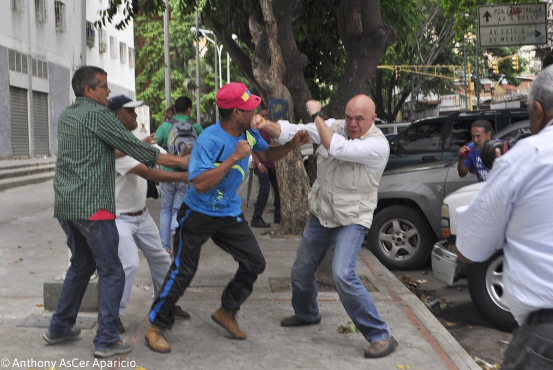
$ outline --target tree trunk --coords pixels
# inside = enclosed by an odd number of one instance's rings
[[[293,121],[294,104],[290,92],[284,83],[286,68],[280,43],[295,43],[292,33],[282,32],[286,39],[279,42],[279,27],[273,12],[273,0],[260,0],[264,20],[263,24],[253,18],[249,20],[250,29],[255,46],[252,61],[253,73],[256,79],[267,95],[272,120],[279,119],[287,119]],[[301,235],[306,224],[308,215],[307,202],[307,197],[309,190],[308,178],[303,166],[300,150],[296,148],[284,158],[276,162],[277,173],[281,203],[281,222],[279,228],[281,234]],[[292,53],[294,48],[288,48]],[[283,13],[281,18],[285,18]],[[291,24],[291,20],[286,21]]]
[[[346,104],[353,96],[360,94],[369,94],[373,77],[380,59],[387,47],[393,43],[397,37],[394,29],[383,23],[381,16],[380,0],[342,0],[340,4],[338,31],[348,55],[340,84],[325,112],[328,116],[337,118],[343,117]]]

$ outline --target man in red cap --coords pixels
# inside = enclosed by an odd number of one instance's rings
[[[248,158],[252,151],[264,162],[278,160],[296,147],[308,142],[307,132],[299,131],[287,144],[280,146],[269,146],[257,131],[250,129],[255,109],[261,102],[261,97],[252,94],[243,83],[230,83],[221,88],[216,97],[221,120],[204,130],[195,143],[189,163],[189,179],[191,183],[177,216],[179,226],[175,235],[173,248],[175,257],[159,295],[153,303],[149,317],[152,324],[145,337],[148,346],[156,352],[170,352],[171,348],[166,336],[167,330],[171,329],[174,323],[175,304],[189,285],[197,269],[202,246],[209,237],[222,249],[232,255],[239,265],[236,273],[223,292],[220,308],[210,317],[238,339],[246,339],[247,335],[240,329],[236,319],[237,311],[251,293],[257,276],[265,270],[265,261],[258,244],[241,210],[241,200],[237,191],[248,169]]]

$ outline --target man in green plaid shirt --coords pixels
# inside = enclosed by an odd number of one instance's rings
[[[77,100],[60,115],[58,129],[58,156],[54,181],[55,199],[54,214],[67,236],[67,244],[72,253],[71,262],[61,292],[57,309],[53,316],[48,330],[42,337],[51,345],[78,338],[81,330],[74,327],[79,309],[91,276],[96,269],[99,277],[98,288],[98,329],[94,340],[96,357],[107,357],[131,352],[130,345],[120,339],[118,331],[118,312],[125,281],[125,276],[118,254],[119,237],[115,222],[115,148],[143,163],[151,169],[157,164],[172,167],[188,167],[188,157],[180,157],[169,154],[161,154],[158,150],[139,140],[123,126],[115,114],[107,108],[110,90],[107,83],[107,73],[98,67],[86,66],[78,69],[72,79],[72,86]]]

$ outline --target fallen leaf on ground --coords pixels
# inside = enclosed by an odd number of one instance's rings
[[[396,366],[398,369],[402,369],[405,370],[410,368],[409,365],[398,365]]]
[[[345,325],[340,325],[337,330],[338,333],[346,334],[350,333],[354,333],[359,332],[359,331],[352,322],[349,322]]]

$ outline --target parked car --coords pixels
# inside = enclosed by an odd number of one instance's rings
[[[391,124],[385,123],[378,123],[377,121],[376,126],[379,128],[389,141],[393,140],[395,137],[407,127],[411,124],[410,122],[406,122],[390,123]]]
[[[368,246],[381,263],[391,270],[409,270],[419,268],[428,261],[435,241],[441,237],[440,212],[444,197],[450,193],[462,187],[477,181],[476,176],[470,173],[464,178],[460,178],[457,172],[457,161],[450,160],[430,162],[385,171],[381,179],[378,192],[378,201],[372,225],[367,237]]]
[[[417,269],[427,262],[431,255],[433,245],[437,240],[442,239],[441,216],[441,208],[445,197],[464,186],[477,182],[476,176],[470,172],[465,178],[460,178],[457,172],[457,156],[452,159],[421,163],[410,166],[386,170],[381,178],[378,194],[378,201],[372,225],[367,237],[368,246],[376,257],[389,269],[402,270]],[[529,126],[529,120],[512,125],[498,133],[496,137],[500,139],[512,138]]]
[[[503,251],[497,252],[485,262],[479,263],[466,264],[457,258],[455,245],[457,232],[457,215],[455,211],[459,207],[468,205],[472,199],[486,183],[479,183],[464,187],[446,197],[441,211],[442,221],[442,234],[445,239],[435,244],[432,253],[432,266],[435,277],[450,286],[460,278],[467,278],[469,291],[474,304],[484,317],[498,329],[511,332],[518,325],[510,311],[504,296],[503,273]],[[511,139],[522,134],[526,134],[529,130],[529,121],[525,120],[509,127],[497,134],[500,139]]]
[[[473,122],[479,119],[485,119],[491,122],[495,132],[505,129],[510,125],[522,120],[528,119],[528,114],[526,110],[497,110],[493,111],[459,112],[446,116],[427,118],[415,121],[390,141],[390,157],[386,168],[391,169],[421,163],[426,163],[444,160],[457,159],[457,154],[460,147],[471,140],[470,128]]]

